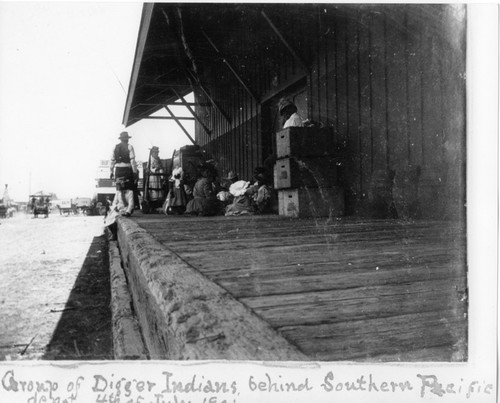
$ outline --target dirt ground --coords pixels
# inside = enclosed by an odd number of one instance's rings
[[[38,218],[18,212],[14,218],[0,219],[0,341],[0,360],[36,360],[41,359],[60,360],[112,359],[112,342],[109,269],[106,239],[103,232],[103,219],[99,216],[70,215],[65,217],[53,212],[48,218]]]

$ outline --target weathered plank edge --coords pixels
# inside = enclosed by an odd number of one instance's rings
[[[250,309],[233,298],[230,294],[183,261],[130,219],[118,218],[118,240],[123,267],[126,273],[136,312],[151,359],[161,359],[182,360],[191,359],[202,360],[207,359],[305,361],[310,359],[280,335],[266,322],[253,313]]]
[[[139,324],[135,316],[131,306],[132,301],[128,288],[125,274],[121,265],[119,252],[116,241],[109,241],[109,262],[112,300],[111,300],[114,358],[119,360],[132,359],[148,359],[147,350],[142,338]]]

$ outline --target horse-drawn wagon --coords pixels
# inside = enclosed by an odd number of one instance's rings
[[[30,195],[30,206],[35,219],[39,215],[43,215],[46,219],[49,215],[50,207],[50,203],[51,195],[37,194],[35,195]]]

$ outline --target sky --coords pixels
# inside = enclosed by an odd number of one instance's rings
[[[135,51],[143,3],[57,2],[0,2],[0,198],[6,183],[11,198],[17,201],[27,201],[30,194],[41,190],[54,193],[60,198],[93,197],[96,173],[100,160],[109,159],[121,131],[127,130],[132,137],[130,143],[134,146],[138,160],[147,160],[150,146],[160,146],[160,158],[170,158],[174,149],[191,143],[175,122],[163,120],[143,120],[125,129],[122,122]],[[193,137],[194,124],[190,121],[186,127]]]

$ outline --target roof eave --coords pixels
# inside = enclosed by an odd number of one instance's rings
[[[145,3],[143,8],[135,54],[133,67],[129,84],[129,86],[122,124],[128,127],[132,123],[129,119],[136,86],[142,61],[142,59],[149,30],[154,6],[154,3]]]

